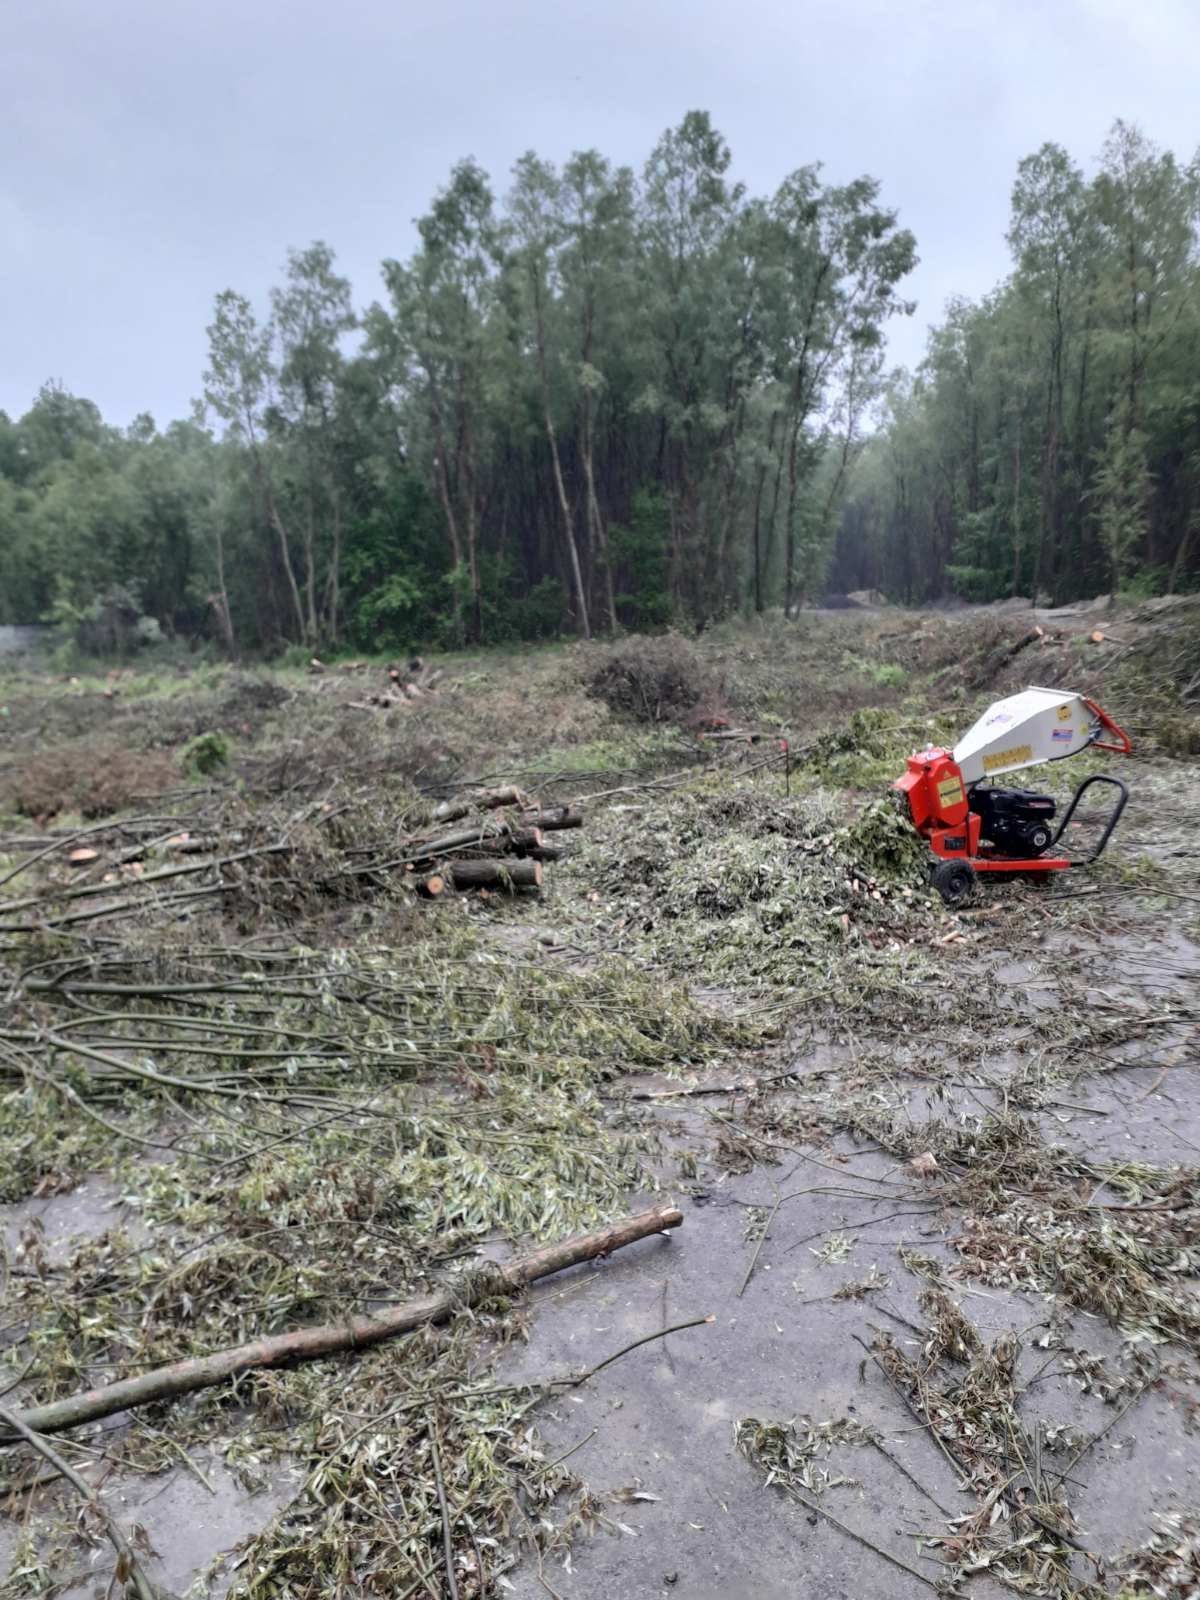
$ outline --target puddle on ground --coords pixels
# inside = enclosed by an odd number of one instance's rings
[[[193,1458],[212,1490],[184,1467],[148,1479],[116,1471],[99,1488],[107,1509],[126,1533],[134,1523],[144,1527],[156,1555],[143,1560],[148,1579],[175,1595],[182,1595],[220,1557],[230,1555],[238,1544],[258,1531],[295,1496],[300,1480],[299,1468],[284,1464],[268,1466],[268,1484],[258,1492],[248,1492],[217,1456],[197,1451]],[[78,1499],[65,1491],[42,1490],[30,1499],[18,1496],[0,1511],[0,1574],[7,1575],[27,1511],[33,1521],[48,1518],[70,1527],[77,1515]],[[106,1594],[113,1576],[115,1556],[111,1544],[104,1537],[94,1548],[77,1539],[68,1557],[53,1576],[62,1585],[60,1600],[92,1600],[97,1593]],[[196,1600],[221,1600],[235,1576],[230,1560],[195,1592]]]
[[[72,1242],[95,1239],[120,1227],[133,1236],[141,1234],[140,1219],[135,1209],[122,1204],[120,1189],[105,1176],[89,1175],[70,1191],[0,1205],[0,1239],[11,1257],[21,1255],[23,1237],[32,1229],[36,1232],[42,1250],[50,1264],[61,1263],[69,1255]]]

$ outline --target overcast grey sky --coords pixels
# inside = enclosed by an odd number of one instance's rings
[[[870,172],[916,235],[922,263],[909,282],[919,313],[891,336],[895,359],[915,363],[948,295],[984,293],[1005,271],[1007,199],[1017,159],[1050,138],[1090,163],[1114,117],[1123,115],[1187,158],[1200,140],[1200,4],[1195,0],[574,0],[109,0],[7,0],[0,30],[0,407],[19,415],[48,377],[93,400],[118,424],[147,408],[161,425],[186,411],[199,388],[212,295],[230,285],[263,302],[289,247],[327,238],[363,305],[379,294],[378,261],[411,248],[413,223],[457,157],[473,154],[504,188],[510,163],[528,147],[553,160],[593,145],[616,161],[640,165],[660,131],[691,108],[708,109],[733,148],[735,174],[760,193],[796,166],[820,159],[834,181]]]

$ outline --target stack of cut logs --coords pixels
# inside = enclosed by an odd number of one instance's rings
[[[569,806],[543,808],[513,787],[505,787],[460,801],[441,803],[424,833],[403,840],[401,847],[406,870],[420,895],[434,899],[449,888],[459,891],[484,890],[507,892],[541,889],[544,863],[560,859],[562,848],[545,842],[545,833],[582,827],[582,814]]]
[[[404,666],[393,664],[385,668],[386,685],[377,691],[369,692],[364,699],[350,702],[354,709],[366,710],[376,708],[389,709],[407,706],[435,692],[438,682],[445,676],[441,669],[429,670],[420,657],[414,657]],[[347,670],[356,670],[362,664],[352,663]]]

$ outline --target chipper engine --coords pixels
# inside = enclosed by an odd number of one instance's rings
[[[1128,736],[1094,701],[1081,695],[1031,687],[990,707],[953,750],[928,748],[908,757],[906,774],[892,785],[918,831],[928,842],[934,859],[931,882],[949,906],[959,905],[974,892],[978,873],[1049,873],[1091,863],[1103,852],[1129,798],[1123,781],[1106,775],[1091,775],[1077,787],[1056,827],[1055,798],[1030,789],[1001,786],[996,780],[1027,767],[1067,758],[1090,748],[1128,754],[1132,750]],[[1098,785],[1111,789],[1111,808],[1100,818],[1098,839],[1088,856],[1074,859],[1058,849],[1084,795]]]

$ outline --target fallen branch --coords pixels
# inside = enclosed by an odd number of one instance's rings
[[[526,803],[524,794],[514,786],[509,786],[476,795],[469,799],[456,803],[442,802],[435,809],[433,819],[441,824],[459,820],[469,815],[474,809],[496,809],[507,806],[522,805]]]
[[[581,1263],[607,1255],[638,1240],[681,1225],[682,1213],[672,1206],[651,1209],[594,1232],[577,1235],[485,1271],[460,1286],[407,1301],[376,1317],[352,1316],[343,1322],[294,1330],[202,1357],[193,1358],[37,1407],[3,1416],[19,1435],[57,1432],[138,1406],[169,1399],[217,1385],[243,1373],[313,1359],[380,1343],[430,1323],[443,1321],[456,1310],[501,1293],[513,1293],[535,1281]]]

